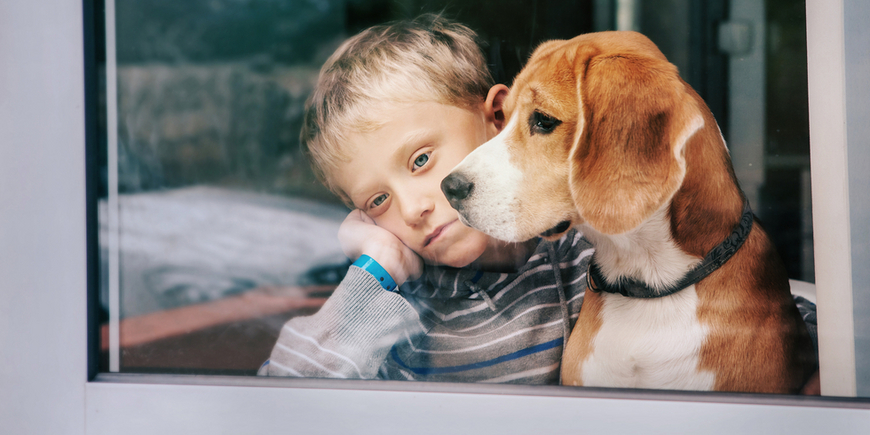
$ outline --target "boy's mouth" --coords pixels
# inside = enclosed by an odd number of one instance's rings
[[[442,233],[444,229],[445,229],[456,221],[456,219],[438,227],[424,239],[423,247],[426,247]]]

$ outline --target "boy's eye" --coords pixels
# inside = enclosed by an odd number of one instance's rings
[[[413,170],[415,170],[421,168],[427,164],[431,153],[425,153],[420,155],[414,160],[413,165]]]
[[[550,134],[557,126],[561,124],[561,121],[553,117],[549,116],[535,110],[532,114],[529,119],[530,132],[532,135],[536,134]]]
[[[378,196],[371,202],[370,208],[373,208],[379,206],[385,202],[388,197],[388,195],[386,194],[382,194]]]

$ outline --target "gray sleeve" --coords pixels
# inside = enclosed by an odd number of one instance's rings
[[[315,377],[373,379],[393,344],[403,335],[420,329],[419,317],[413,307],[399,294],[384,290],[372,275],[355,266],[351,266],[346,277],[319,311],[312,316],[293,318],[283,326],[270,357],[259,370],[258,375],[275,376]]]

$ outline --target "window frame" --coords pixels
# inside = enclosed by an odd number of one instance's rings
[[[708,433],[859,433],[870,419],[870,399],[809,397],[484,385],[188,376],[97,374],[87,347],[95,345],[93,292],[95,275],[94,220],[93,172],[94,102],[86,98],[96,84],[86,47],[93,24],[84,19],[91,0],[24,0],[0,4],[0,137],[9,138],[0,147],[0,277],[0,341],[2,348],[0,419],[9,433],[131,434],[176,433],[261,433],[305,428],[306,433],[379,433],[391,428],[420,432],[527,433],[544,429],[553,433],[575,433],[579,431],[662,433],[697,431]],[[846,123],[867,112],[870,99],[846,101],[845,89],[854,85],[863,93],[868,86],[855,81],[856,65],[845,60],[849,42],[870,47],[865,38],[852,39],[847,8],[867,11],[857,0],[808,0],[808,23],[812,143],[827,143],[825,150],[813,149],[813,173],[848,174]],[[845,330],[852,338],[852,362],[855,358],[854,323],[841,321],[843,315],[852,318],[852,299],[838,312],[827,305],[847,299],[829,288],[848,288],[850,299],[854,283],[837,280],[853,277],[854,254],[841,248],[855,230],[855,220],[842,222],[842,210],[850,217],[848,190],[854,179],[830,180],[813,176],[816,257],[823,349],[841,347]],[[822,359],[826,394],[841,394],[842,362],[849,350]]]
[[[866,142],[870,129],[865,125],[870,113],[870,86],[865,82],[870,70],[867,53],[870,48],[870,34],[863,23],[870,14],[870,5],[859,0],[840,0],[832,4],[818,0],[809,0],[807,6],[808,73],[813,210],[820,360],[823,394],[843,396],[870,396],[870,341],[857,342],[856,337],[870,337],[870,272],[867,268],[853,265],[870,264],[870,207],[866,193],[860,195],[859,190],[870,185],[870,148]]]

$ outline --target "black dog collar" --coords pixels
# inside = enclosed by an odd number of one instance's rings
[[[703,261],[691,270],[676,283],[664,289],[656,290],[650,287],[646,283],[630,278],[621,278],[617,284],[613,285],[607,283],[595,261],[595,256],[591,259],[587,273],[587,287],[594,292],[603,292],[620,294],[626,297],[637,298],[657,298],[670,295],[698,282],[726,263],[743,244],[751,231],[754,219],[749,203],[744,199],[743,213],[739,222],[734,228],[731,234],[721,243],[708,252]]]

